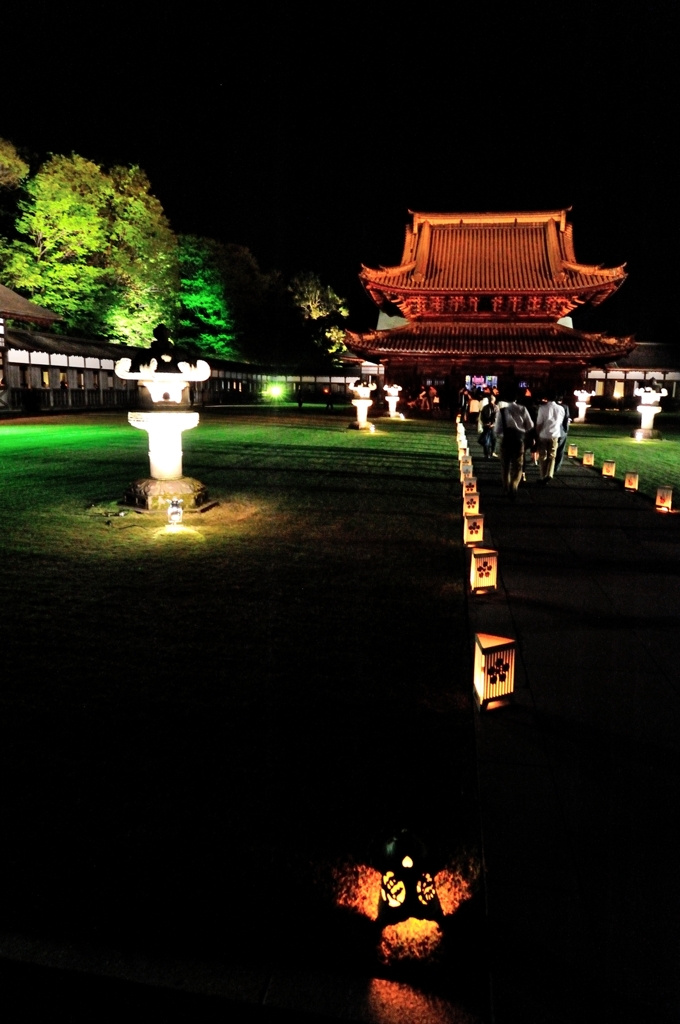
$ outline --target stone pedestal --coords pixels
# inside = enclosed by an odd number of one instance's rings
[[[658,440],[662,439],[662,433],[660,430],[653,428],[638,428],[635,430],[631,431],[630,436],[638,440],[647,440],[654,439]]]
[[[194,478],[184,477],[174,480],[142,479],[135,481],[125,491],[123,498],[125,504],[151,511],[166,511],[172,499],[177,498],[182,499],[184,511],[189,511],[200,508],[209,502],[209,497],[206,486]]]
[[[369,425],[367,421],[368,411],[369,407],[373,404],[371,399],[366,398],[352,399],[352,404],[356,407],[357,413],[356,429],[368,429]]]
[[[196,509],[209,501],[207,489],[199,480],[182,476],[182,432],[197,427],[200,414],[193,412],[164,412],[129,412],[128,421],[134,427],[147,431],[149,438],[149,454],[151,478],[138,480],[129,486],[124,495],[124,503],[151,511],[165,511],[173,498],[182,498],[184,510]]]

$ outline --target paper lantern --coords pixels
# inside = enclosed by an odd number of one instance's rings
[[[472,467],[472,458],[469,453],[465,453],[460,461],[462,466],[468,465]]]
[[[516,641],[510,638],[480,633],[475,635],[474,674],[473,682],[475,696],[480,712],[496,701],[504,702],[514,691]]]
[[[569,444],[568,449],[568,458],[576,458],[578,455],[578,446],[575,444]]]
[[[383,925],[405,921],[410,918],[423,919],[437,919],[441,913],[434,875],[435,871],[430,862],[427,849],[422,841],[408,830],[402,830],[388,838],[380,851],[379,860],[381,875],[379,918]]]
[[[480,513],[464,515],[463,520],[464,529],[463,540],[466,545],[475,545],[483,541],[484,527],[484,515]]]
[[[608,477],[612,478],[615,477],[616,464],[614,460],[604,460],[602,468],[602,474],[604,477]]]
[[[595,460],[594,453],[591,451],[586,451],[583,456],[583,460],[582,464],[585,466],[594,466]]]
[[[461,483],[473,476],[473,469],[472,465],[466,465],[461,465],[460,472],[460,477]]]
[[[463,508],[464,514],[475,514],[479,512],[479,494],[477,492],[469,494],[463,494]]]
[[[673,488],[661,486],[657,488],[656,501],[656,510],[670,512],[672,508],[672,498]]]
[[[498,552],[492,549],[478,548],[473,548],[471,554],[470,579],[470,588],[472,593],[482,593],[486,591],[497,589]]]
[[[624,480],[624,488],[627,490],[636,491],[638,488],[639,474],[635,472],[626,472]]]
[[[473,494],[477,493],[477,478],[473,476],[465,478],[463,482],[463,494]]]

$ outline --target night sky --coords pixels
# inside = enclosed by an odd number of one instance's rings
[[[32,6],[32,20],[5,35],[0,133],[35,156],[74,151],[103,163],[138,163],[146,170],[174,228],[249,246],[265,269],[314,270],[350,300],[352,327],[374,327],[376,313],[356,279],[361,264],[398,263],[409,209],[440,211],[531,210],[572,206],[577,259],[607,265],[626,262],[630,277],[618,294],[598,309],[577,314],[575,326],[637,336],[638,340],[676,341],[675,204],[677,92],[674,7],[669,3],[636,5],[632,14],[613,4],[567,6],[529,3],[501,8],[415,4],[407,17],[384,5],[307,8],[255,6],[216,13],[202,2],[182,8],[180,21],[159,5],[153,18],[145,5],[67,9]]]

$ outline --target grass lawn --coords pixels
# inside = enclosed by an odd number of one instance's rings
[[[3,679],[1,695],[3,841],[0,856],[5,887],[1,915],[5,927],[216,959],[235,956],[374,971],[375,926],[334,906],[331,883],[334,867],[347,858],[365,862],[370,841],[381,828],[410,826],[427,838],[442,864],[477,844],[477,806],[458,500],[454,500],[455,442],[450,422],[381,423],[373,436],[347,430],[347,418],[283,411],[276,414],[205,414],[198,429],[184,435],[184,472],[203,480],[220,505],[171,533],[160,517],[119,512],[115,503],[129,481],[148,474],[146,437],[120,417],[98,415],[0,425]]]
[[[602,462],[606,459],[614,459],[616,463],[616,478],[622,481],[626,472],[639,472],[639,491],[655,498],[657,486],[673,486],[676,505],[680,500],[680,432],[677,427],[667,428],[661,416],[657,422],[664,435],[663,440],[637,441],[630,436],[630,424],[621,427],[595,424],[570,425],[569,441],[578,444],[580,460],[585,450],[591,450],[595,453],[596,469],[601,472]]]

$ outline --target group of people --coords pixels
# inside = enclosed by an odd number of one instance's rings
[[[417,395],[411,399],[410,395],[406,396],[406,403],[408,408],[415,409],[421,412],[432,412],[436,417],[441,411],[441,403],[437,388],[433,385],[428,386],[422,385]]]
[[[540,484],[547,486],[561,466],[566,446],[570,419],[569,407],[562,397],[550,391],[539,402],[533,402],[529,391],[521,388],[512,402],[499,402],[492,391],[483,397],[478,414],[479,439],[487,459],[494,457],[499,446],[503,485],[511,500],[515,499],[520,482],[525,478],[525,456],[530,452],[540,471]]]

